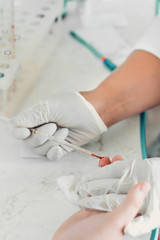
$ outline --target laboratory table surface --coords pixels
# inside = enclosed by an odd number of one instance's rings
[[[78,210],[78,208],[69,202],[57,184],[57,177],[64,175],[82,173],[93,170],[97,168],[97,159],[91,157],[87,157],[77,152],[72,152],[59,161],[55,162],[51,162],[44,157],[40,157],[34,154],[24,146],[23,142],[14,139],[11,133],[13,128],[4,120],[0,120],[0,150],[1,154],[0,161],[0,240],[42,240],[51,239],[54,233],[61,223]],[[32,90],[18,110],[22,110],[37,101],[50,97],[54,94],[69,91],[76,91],[94,89],[104,78],[110,74],[108,70],[94,56],[72,39],[67,33],[70,27],[71,22],[70,15],[64,22],[64,28],[68,28],[57,48],[51,55],[45,68],[42,72],[37,83],[34,85]],[[84,147],[100,155],[108,155],[112,157],[116,154],[120,154],[126,159],[141,159],[139,119],[139,115],[123,121],[110,128],[107,132],[95,139]],[[127,18],[130,25],[118,30],[127,42],[130,38],[130,44],[134,43],[142,32],[146,29],[153,12],[149,14],[149,10],[152,1],[140,1],[132,1],[128,7],[122,7],[128,5],[127,1],[122,0],[122,5],[114,5],[113,1],[108,1],[110,7],[120,8],[122,13],[128,12]],[[137,10],[136,6],[143,7],[142,4],[146,5],[146,14],[142,15]],[[126,235],[123,239],[149,239],[149,234],[135,238]],[[138,20],[134,18],[138,15],[139,19],[147,19],[139,27],[135,26]],[[77,19],[74,23],[72,21],[73,28],[76,24]],[[131,10],[135,8],[135,13]],[[137,33],[136,38],[133,33]]]

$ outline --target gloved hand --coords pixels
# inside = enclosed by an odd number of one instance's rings
[[[144,202],[139,212],[142,215],[137,217],[130,223],[124,229],[125,233],[135,236],[147,233],[156,227],[160,226],[160,183],[160,158],[154,158],[150,159],[129,161],[126,160],[113,163],[97,170],[78,179],[76,179],[73,175],[61,177],[57,180],[61,188],[65,193],[69,200],[81,207],[102,210],[111,211],[119,205],[123,201],[126,196],[128,191],[136,184],[142,181],[148,182],[153,187]]]
[[[92,104],[87,101],[80,93],[66,93],[64,94],[58,94],[52,97],[51,99],[37,103],[32,107],[27,109],[23,112],[17,116],[13,117],[11,120],[15,128],[14,131],[14,136],[19,139],[23,139],[27,143],[34,147],[37,153],[47,156],[49,160],[56,160],[60,159],[63,155],[72,150],[72,149],[62,146],[60,146],[56,143],[52,142],[38,133],[43,133],[52,136],[54,135],[57,139],[61,140],[65,140],[79,146],[87,143],[97,136],[101,134],[107,130],[106,126],[96,111]],[[35,134],[31,134],[30,128],[37,128]],[[42,124],[44,126],[37,127]]]

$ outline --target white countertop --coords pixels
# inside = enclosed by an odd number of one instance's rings
[[[7,123],[1,121],[0,142],[0,149],[1,153],[0,164],[0,187],[1,191],[0,204],[0,214],[1,218],[0,223],[0,239],[5,240],[16,240],[25,239],[23,240],[37,239],[41,240],[46,239],[50,239],[60,224],[78,209],[69,202],[59,188],[56,182],[57,177],[62,175],[73,174],[90,171],[97,168],[97,160],[91,157],[87,157],[77,152],[73,152],[66,156],[58,162],[50,162],[45,158],[37,157],[35,158],[29,157],[27,152],[25,157],[22,157],[22,151],[24,156],[25,148],[22,143],[13,138],[9,129]],[[110,129],[106,134],[87,145],[85,147],[101,155],[105,155],[114,156],[115,152],[122,155],[125,159],[141,157],[139,138],[139,117],[135,117],[124,121]],[[135,239],[148,239],[145,235],[145,238],[140,237]],[[125,239],[132,239],[130,236]]]
[[[51,239],[55,231],[61,223],[78,209],[69,202],[59,188],[56,182],[57,177],[63,175],[80,172],[84,172],[97,168],[97,159],[84,156],[77,152],[73,152],[66,156],[59,162],[51,162],[44,158],[40,158],[22,157],[21,153],[24,148],[22,143],[14,139],[11,135],[11,131],[6,122],[0,120],[0,153],[1,151],[0,163],[0,240],[37,240]],[[41,100],[51,96],[55,93],[63,92],[73,90],[88,90],[97,86],[110,72],[104,67],[100,61],[98,60],[82,46],[65,34],[63,40],[51,56],[37,83],[19,109],[23,109],[28,106],[41,99]],[[141,158],[139,130],[139,115],[130,119],[123,121],[109,129],[108,132],[98,139],[85,146],[88,149],[92,150],[98,154],[113,156],[120,153],[124,158]],[[108,8],[120,8],[122,13],[126,14],[130,27],[127,26],[118,30],[126,40],[131,39],[129,43],[133,44],[146,27],[153,14],[153,9],[150,13],[149,8],[152,6],[151,1],[142,1],[141,6],[138,0],[129,4],[124,0],[121,5],[115,1],[108,1]],[[141,16],[140,11],[137,11],[137,6],[143,7],[146,6],[146,14]],[[69,15],[63,26],[69,29],[72,20]],[[135,15],[139,17],[139,21],[147,19],[138,27],[136,27]],[[135,239],[149,239],[148,235],[140,238],[132,238]],[[72,25],[73,27],[77,24],[76,20]],[[130,236],[124,239],[132,239]],[[136,12],[130,10],[134,8]]]

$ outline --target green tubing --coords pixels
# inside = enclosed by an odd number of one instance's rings
[[[103,62],[106,67],[111,71],[113,71],[118,67],[109,59],[105,59]]]
[[[67,0],[64,0],[63,8],[62,12],[61,17],[63,20],[67,15]]]
[[[72,31],[71,30],[70,35],[84,46],[98,58],[102,60],[104,65],[106,65],[104,66],[110,70],[110,71],[114,71],[117,67],[110,59],[102,57],[104,56],[98,51],[90,44],[83,39],[76,33]],[[104,58],[104,59],[103,61],[102,58]]]
[[[75,32],[71,31],[70,30],[70,35],[79,42],[93,53],[97,58],[101,58],[102,56],[102,54],[97,51],[93,46],[88,43],[77,34]]]
[[[63,10],[61,16],[62,19],[66,18],[67,14],[67,11]]]
[[[146,113],[144,112],[140,114],[140,133],[141,149],[142,157],[143,159],[147,158],[146,142]],[[153,230],[152,231],[150,240],[157,240],[158,238],[159,229],[157,228]]]
[[[153,230],[152,231],[152,232],[150,240],[157,240],[158,238],[159,229],[157,228]]]
[[[156,17],[159,13],[160,1],[160,0],[156,0],[155,11],[155,12]]]
[[[61,16],[62,19],[66,18],[67,14],[68,14],[67,11],[67,3],[70,1],[76,1],[83,2],[86,0],[63,0],[63,8]]]
[[[140,114],[140,133],[141,147],[141,151],[143,159],[147,158],[146,142],[146,113],[144,112]]]

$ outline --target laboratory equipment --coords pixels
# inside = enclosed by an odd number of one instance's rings
[[[159,13],[160,4],[160,0],[156,0],[155,11],[155,15],[158,15]]]
[[[84,2],[85,1],[87,0],[64,0],[63,3],[63,8],[61,16],[63,20],[65,17],[66,17],[68,13],[67,12],[67,3],[70,1],[77,1],[79,4]]]
[[[99,156],[89,150],[83,148],[68,142],[63,140],[63,141],[45,134],[46,133],[37,133],[40,135],[47,138],[47,139],[51,141],[56,142],[60,145],[63,146],[63,145],[68,147],[72,148],[72,149],[87,155],[101,159],[105,157],[103,157]],[[110,162],[112,161],[108,161],[108,165]]]
[[[147,158],[146,142],[146,113],[144,112],[140,114],[140,132],[141,146],[141,150],[143,159]],[[158,239],[158,237],[159,229],[157,228],[153,230],[152,231],[152,232],[150,240],[154,240]]]
[[[116,65],[108,58],[105,57],[97,50],[89,43],[87,42],[83,39],[77,34],[75,32],[71,31],[70,34],[70,35],[84,46],[93,53],[96,57],[101,59],[101,60],[107,68],[111,71],[115,70],[116,69]]]
[[[34,2],[30,0],[28,1],[12,0],[4,1],[0,0],[0,113],[7,116],[11,116],[16,110],[21,102],[25,97],[35,83],[47,60],[54,50],[62,36],[60,16],[61,16],[62,6],[62,1],[56,0],[41,1],[35,0]],[[52,42],[52,49],[47,49],[47,43]],[[52,36],[54,31],[54,37]]]

